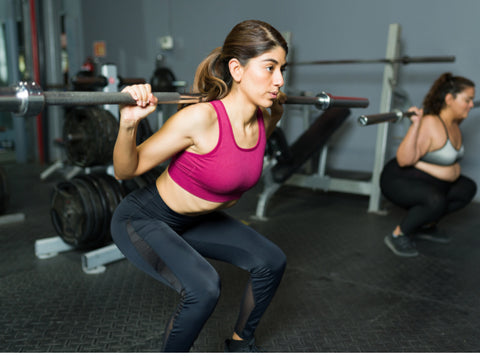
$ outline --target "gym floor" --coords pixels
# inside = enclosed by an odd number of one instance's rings
[[[261,185],[248,193],[230,213],[244,221],[279,245],[288,256],[287,269],[279,289],[256,332],[257,344],[269,352],[323,352],[327,353],[400,352],[480,352],[480,247],[478,243],[480,204],[474,203],[445,219],[443,225],[454,238],[448,245],[418,242],[421,255],[415,258],[401,258],[392,254],[383,243],[383,238],[397,223],[403,211],[385,203],[386,215],[368,214],[368,198],[349,194],[330,193],[285,186],[276,193],[267,210],[268,221],[252,220]],[[75,250],[47,259],[38,259],[34,253],[35,240],[56,236],[49,214],[52,187],[64,178],[57,172],[42,182],[39,175],[47,166],[7,163],[2,165],[8,174],[11,198],[7,214],[24,213],[25,221],[0,225],[0,352],[159,352],[165,323],[178,303],[178,294],[153,280],[123,259],[108,265],[104,273],[94,275],[83,273],[81,265],[81,252]],[[231,334],[247,274],[231,265],[212,261],[222,280],[222,293],[217,307],[195,343],[192,352],[222,352],[224,339]]]

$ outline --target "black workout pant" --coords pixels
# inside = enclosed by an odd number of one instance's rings
[[[392,202],[397,205],[408,210],[407,214],[400,223],[400,228],[403,233],[407,235],[411,234],[424,225],[437,222],[443,217],[466,206],[473,198],[476,192],[477,187],[474,181],[467,177],[462,175],[454,182],[443,181],[413,167],[400,167],[395,158],[386,164],[382,172],[380,180],[380,185],[383,195]]]
[[[163,202],[154,184],[129,194],[116,209],[111,224],[111,231],[114,242],[124,255],[136,266],[154,278],[177,291],[181,297],[180,303],[166,326],[163,351],[178,352],[188,351],[217,304],[220,293],[220,280],[216,271],[204,257],[225,261],[248,271],[250,275],[243,297],[239,316],[234,329],[239,336],[247,340],[253,338],[255,329],[272,298],[282,278],[286,264],[286,258],[281,249],[248,226],[219,211],[205,215],[194,217],[178,214],[173,211]]]

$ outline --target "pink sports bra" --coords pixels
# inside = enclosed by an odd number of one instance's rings
[[[266,143],[266,137],[262,111],[257,109],[257,121],[259,128],[258,141],[254,147],[245,149],[238,146],[235,140],[231,124],[224,106],[220,99],[211,102],[217,114],[219,126],[219,136],[217,144],[213,150],[205,154],[196,154],[185,150],[173,156],[168,169],[171,178],[184,189],[196,196],[209,201],[218,202],[225,202],[239,199],[243,193],[255,185],[260,178],[263,168],[263,160]]]

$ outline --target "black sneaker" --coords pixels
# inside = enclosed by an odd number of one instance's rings
[[[255,338],[253,338],[249,340],[241,340],[241,341],[230,339],[225,340],[225,345],[224,352],[262,352],[255,344]]]
[[[442,244],[447,244],[451,242],[451,240],[447,234],[436,226],[431,226],[433,227],[423,228],[419,229],[414,235],[414,237],[420,239]]]
[[[384,238],[385,245],[391,249],[393,253],[399,256],[406,257],[414,257],[419,254],[415,247],[415,243],[411,241],[409,237],[405,235],[400,235],[396,237],[390,234]]]

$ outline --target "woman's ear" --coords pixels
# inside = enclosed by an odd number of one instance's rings
[[[455,97],[450,93],[448,93],[445,97],[445,103],[446,105],[450,105],[455,99]]]
[[[239,60],[235,58],[232,58],[229,62],[228,64],[230,73],[234,81],[239,82],[240,82],[243,74],[243,69],[244,69]]]

